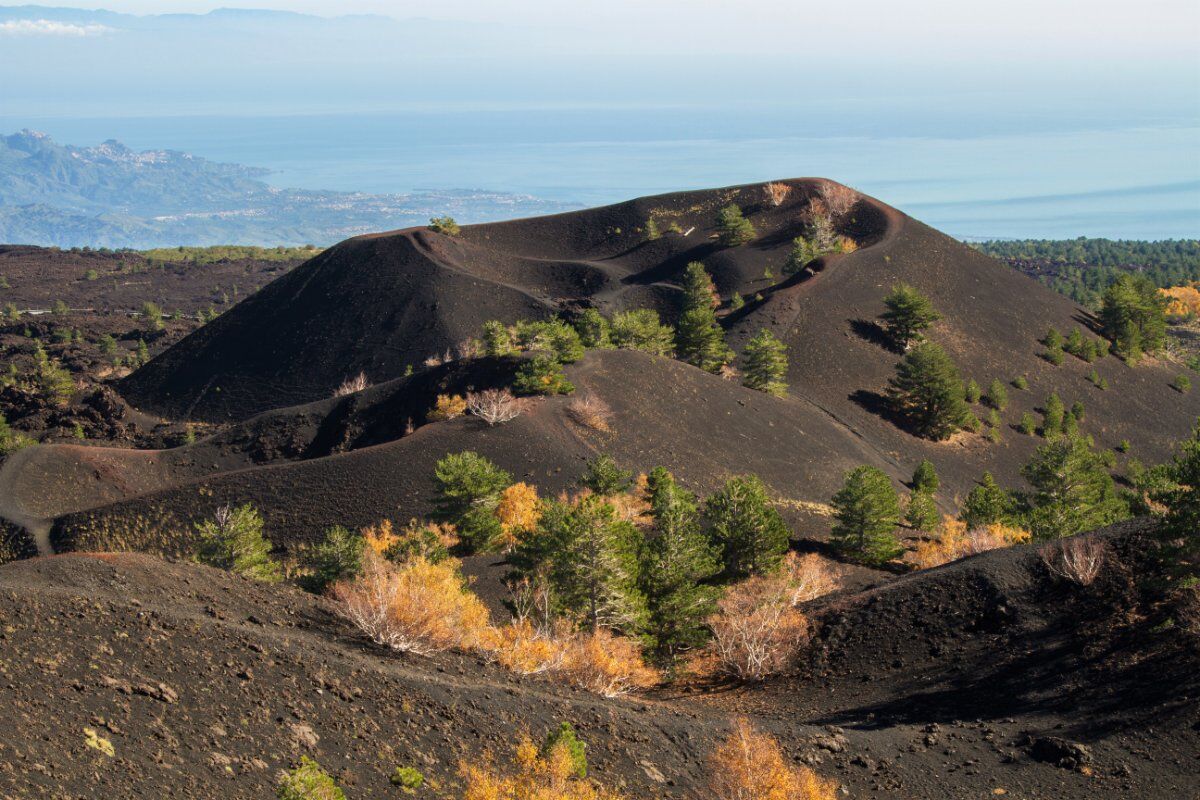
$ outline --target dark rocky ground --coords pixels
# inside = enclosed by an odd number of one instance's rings
[[[605,700],[534,678],[514,678],[477,657],[449,654],[428,658],[387,653],[360,642],[323,600],[286,586],[266,586],[203,567],[134,554],[66,555],[0,566],[0,696],[0,795],[19,798],[270,796],[277,772],[309,754],[331,771],[352,797],[400,797],[387,778],[397,765],[415,765],[432,780],[427,798],[454,792],[458,762],[491,750],[503,754],[521,729],[541,734],[564,719],[576,725],[587,744],[593,775],[637,798],[705,796],[705,761],[734,714],[745,714],[778,737],[788,755],[840,783],[849,797],[944,798],[1192,798],[1200,788],[1200,687],[1195,667],[1199,642],[1133,622],[1128,576],[1118,565],[1088,590],[1054,583],[1030,548],[997,551],[861,592],[842,593],[809,606],[818,632],[793,674],[751,688],[682,683],[623,700]],[[1138,525],[1105,533],[1124,562],[1137,551]],[[108,743],[112,756],[89,744],[90,731]]]

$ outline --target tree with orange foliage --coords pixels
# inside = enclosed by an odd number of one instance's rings
[[[710,789],[716,800],[835,800],[837,788],[833,782],[824,779],[808,768],[791,766],[785,760],[776,740],[768,734],[757,731],[745,718],[738,718],[731,733],[717,749],[710,759]]]
[[[547,749],[539,748],[527,734],[521,736],[516,749],[514,763],[510,770],[498,770],[491,755],[480,760],[460,762],[460,770],[466,787],[462,796],[463,800],[622,800],[622,796],[580,777],[576,757],[567,741],[561,739]]]
[[[418,555],[400,568],[395,566],[368,548],[363,553],[362,572],[357,579],[334,584],[332,593],[342,615],[376,643],[393,649],[424,655],[451,649],[467,650],[490,647],[495,638],[486,606],[467,588],[459,570],[459,563],[451,558],[436,565]]]
[[[524,482],[517,482],[501,492],[496,514],[501,524],[501,541],[496,543],[503,552],[508,552],[515,546],[523,535],[535,529],[541,518],[541,509],[536,487]]]

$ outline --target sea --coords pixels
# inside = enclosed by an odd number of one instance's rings
[[[1200,238],[1200,126],[1136,120],[1108,123],[1096,118],[1042,124],[1015,113],[959,121],[950,109],[935,120],[906,118],[902,108],[840,108],[836,114],[764,107],[718,108],[643,105],[636,107],[410,109],[380,113],[233,114],[89,117],[19,117],[0,114],[0,130],[11,132],[26,127],[46,132],[62,144],[90,145],[114,138],[136,149],[177,149],[210,159],[267,168],[267,182],[280,187],[394,193],[423,189],[483,189],[522,193],[585,205],[605,204],[648,194],[802,176],[826,176],[851,185],[961,239],[1105,237],[1135,239]]]

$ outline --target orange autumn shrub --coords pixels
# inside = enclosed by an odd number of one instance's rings
[[[1172,287],[1158,290],[1169,301],[1166,310],[1167,315],[1182,317],[1192,315],[1200,315],[1200,284],[1191,284]]]
[[[659,674],[643,662],[640,646],[630,639],[616,635],[606,629],[601,628],[593,632],[576,634],[569,640],[561,667],[556,672],[577,687],[609,698],[623,695],[640,688],[647,688],[658,682]]]
[[[496,513],[501,524],[502,534],[501,549],[506,552],[512,549],[519,541],[522,535],[534,529],[541,518],[541,509],[536,487],[520,481],[508,487],[501,493]]]
[[[946,515],[943,519],[937,537],[919,543],[907,559],[919,569],[928,569],[979,553],[1028,542],[1032,535],[1026,530],[997,523],[992,523],[982,528],[968,530],[965,522]]]
[[[788,764],[774,738],[753,728],[745,718],[739,718],[735,722],[733,730],[712,755],[709,768],[711,796],[717,800],[834,800],[837,796],[837,786],[806,767]]]
[[[622,800],[622,796],[599,786],[579,776],[576,762],[566,742],[560,742],[545,752],[535,744],[528,735],[521,735],[517,746],[513,766],[507,770],[498,769],[490,755],[479,760],[460,762],[460,773],[464,780],[463,800]]]
[[[470,650],[491,648],[496,638],[486,606],[467,588],[457,561],[450,559],[435,564],[418,555],[402,566],[395,566],[368,548],[364,551],[362,572],[357,579],[335,583],[332,593],[342,615],[375,643],[394,649],[424,655],[452,649]]]
[[[429,421],[439,421],[452,419],[462,416],[467,411],[467,400],[459,395],[448,395],[442,394],[437,396],[434,407],[428,414]]]

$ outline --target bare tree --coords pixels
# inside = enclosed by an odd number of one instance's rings
[[[520,416],[524,409],[523,401],[513,396],[509,389],[490,389],[475,393],[468,393],[466,399],[469,412],[478,417],[491,426],[506,423]]]
[[[353,378],[347,378],[334,392],[334,397],[344,397],[364,390],[370,386],[365,373],[361,372]]]
[[[830,181],[825,181],[820,186],[818,190],[820,198],[831,215],[837,218],[845,215],[856,205],[860,198],[859,194],[854,190],[844,185]]]
[[[792,187],[787,184],[779,182],[771,182],[764,185],[764,191],[767,203],[774,207],[778,207],[782,205],[790,193]]]
[[[1095,537],[1078,535],[1041,547],[1039,553],[1048,570],[1055,576],[1083,586],[1091,585],[1103,569],[1110,554],[1110,550],[1106,542]]]

